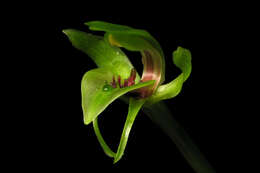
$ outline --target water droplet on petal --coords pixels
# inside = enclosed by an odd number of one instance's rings
[[[108,92],[106,91],[111,91],[113,88],[111,85],[107,84],[106,83],[103,87],[103,91]]]

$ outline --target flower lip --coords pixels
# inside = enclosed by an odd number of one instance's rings
[[[151,44],[155,42],[150,42],[145,39],[151,40],[142,36],[136,37],[129,37],[129,35],[124,38],[124,36],[119,34],[114,38],[115,35],[109,34],[108,35],[108,39],[109,43],[113,46],[119,47],[123,47],[130,50],[135,51],[140,51],[142,56],[143,70],[142,79],[139,81],[144,82],[152,80],[155,80],[155,83],[153,85],[138,89],[136,91],[132,91],[139,93],[139,97],[144,98],[146,98],[150,96],[155,92],[158,87],[164,80],[164,76],[165,64],[164,60],[163,55],[157,47],[153,44]],[[131,86],[132,83],[131,83],[127,86]],[[124,82],[128,84],[128,81]],[[141,42],[142,44],[139,43]]]
[[[144,87],[131,92],[137,93],[136,94],[141,98],[145,98],[151,96],[155,91],[158,87],[158,86],[162,81],[161,82],[162,72],[162,61],[158,61],[160,60],[157,56],[158,56],[155,51],[145,50],[141,52],[142,56],[142,62],[144,67],[143,70],[142,78],[141,78],[140,82],[146,82],[151,80],[155,80],[155,82],[153,85]],[[131,71],[130,76],[126,79],[123,80],[123,84],[121,81],[122,81],[120,74],[117,78],[114,75],[112,79],[111,86],[114,88],[120,87],[121,88],[131,86],[135,84],[136,75],[137,71],[133,68]]]

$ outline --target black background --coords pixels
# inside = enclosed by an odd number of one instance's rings
[[[172,64],[172,52],[179,46],[185,47],[191,51],[193,69],[190,77],[184,85],[182,92],[175,98],[165,101],[174,116],[188,133],[215,169],[220,172],[224,169],[231,166],[234,155],[240,157],[236,150],[236,144],[239,143],[238,134],[242,135],[242,130],[236,127],[238,119],[245,111],[241,105],[242,99],[245,95],[240,89],[245,87],[240,79],[244,80],[247,75],[241,71],[246,70],[247,66],[238,53],[240,49],[244,47],[243,41],[246,31],[238,30],[243,24],[243,12],[225,7],[219,7],[211,4],[206,8],[193,8],[192,4],[172,5],[149,4],[141,6],[122,2],[118,4],[98,2],[86,3],[37,4],[26,17],[30,18],[27,25],[23,25],[22,30],[27,30],[26,34],[21,34],[25,41],[20,44],[26,47],[29,53],[23,60],[18,60],[18,64],[22,62],[27,65],[20,84],[24,91],[21,97],[21,109],[28,113],[26,117],[18,115],[17,119],[21,119],[27,121],[22,125],[17,121],[9,128],[18,127],[14,141],[15,150],[10,157],[11,161],[25,161],[20,165],[29,169],[87,171],[93,168],[97,171],[103,169],[111,171],[137,170],[141,168],[148,169],[158,169],[162,171],[193,172],[178,150],[169,138],[141,112],[139,114],[133,126],[125,153],[121,161],[114,166],[111,159],[104,154],[97,140],[91,125],[85,126],[83,122],[80,87],[81,79],[85,72],[96,67],[89,57],[74,48],[62,32],[63,29],[72,28],[90,32],[83,22],[95,20],[100,20],[147,30],[157,39],[165,53],[166,65],[166,83],[174,79],[181,72]],[[105,139],[114,151],[118,145],[128,107],[119,101],[114,101],[100,116],[100,127]],[[126,52],[132,62],[140,71],[142,67],[140,54],[131,52]],[[104,33],[94,32],[101,35]],[[33,14],[37,14],[34,19]]]

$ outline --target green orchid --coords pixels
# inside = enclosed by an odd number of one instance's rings
[[[191,54],[189,50],[179,47],[173,53],[173,63],[183,72],[175,79],[171,83],[163,84],[165,76],[165,62],[163,52],[158,42],[147,31],[126,26],[113,24],[100,21],[94,21],[85,23],[91,31],[104,31],[104,36],[99,36],[73,29],[69,29],[63,30],[71,42],[74,47],[87,54],[96,64],[98,68],[88,71],[83,77],[81,85],[82,99],[82,106],[84,117],[84,122],[86,125],[93,123],[94,130],[98,140],[103,149],[106,154],[114,159],[114,163],[118,162],[123,155],[131,128],[138,113],[141,109],[146,113],[169,134],[175,134],[168,123],[170,123],[175,120],[171,119],[167,122],[163,122],[167,117],[157,117],[159,108],[168,115],[164,115],[170,117],[163,105],[162,100],[173,98],[179,94],[182,88],[183,83],[187,80],[191,72]],[[98,117],[107,107],[111,103],[118,98],[129,104],[128,113],[117,152],[113,152],[103,139],[98,126]],[[143,72],[141,78],[122,49],[130,51],[137,51],[141,54],[143,66]],[[197,166],[190,163],[195,170]],[[188,156],[187,160],[190,161],[192,156]]]

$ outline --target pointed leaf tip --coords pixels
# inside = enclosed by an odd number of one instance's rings
[[[62,31],[66,36],[69,29],[63,29]]]
[[[74,32],[78,31],[74,29],[63,29],[62,32],[68,37],[69,37],[70,40],[70,37],[73,33]]]

